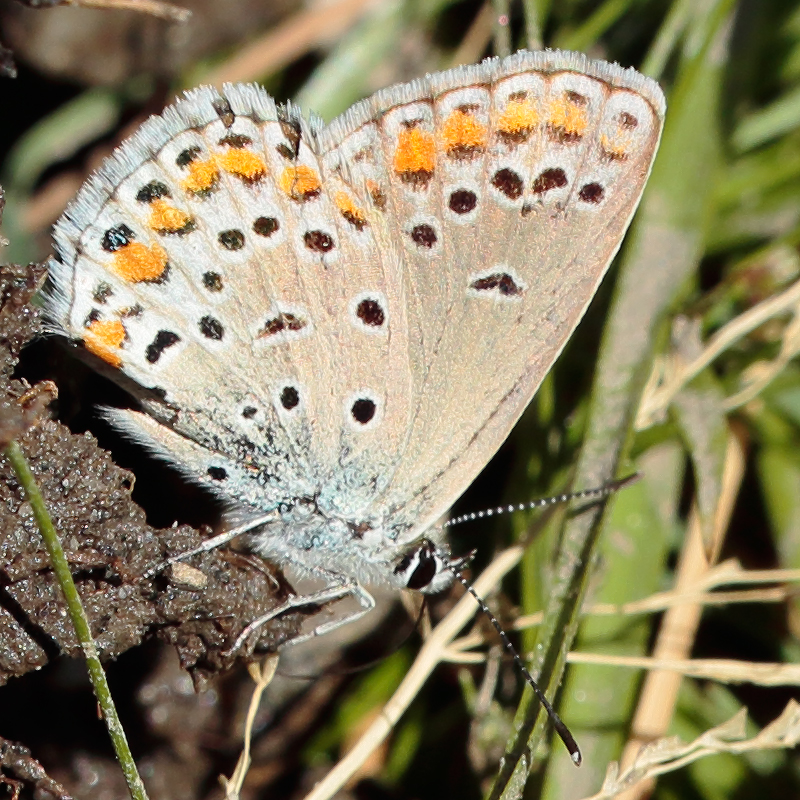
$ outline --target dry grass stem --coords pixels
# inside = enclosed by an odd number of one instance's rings
[[[582,611],[583,615],[612,616],[620,615],[630,616],[660,612],[686,605],[713,606],[747,603],[777,603],[784,602],[798,593],[798,589],[789,585],[774,586],[763,588],[721,591],[711,591],[720,586],[800,583],[800,569],[745,570],[736,559],[729,559],[703,573],[692,585],[670,591],[656,593],[642,599],[622,604],[603,603],[588,606]],[[457,639],[446,649],[442,660],[451,663],[470,665],[482,663],[486,660],[484,654],[472,651],[487,644],[487,640],[478,628]],[[540,612],[518,618],[509,628],[518,631],[541,625],[544,614]],[[583,657],[581,653],[572,653],[569,658],[576,663]],[[650,659],[645,668],[656,668]]]
[[[617,656],[608,654],[571,651],[566,658],[570,664],[588,664],[634,668],[648,670],[666,670],[681,676],[712,680],[730,684],[747,683],[764,686],[800,686],[800,665],[790,664],[740,661],[728,659],[673,659],[642,656]],[[470,648],[477,646],[477,642],[471,641],[464,637],[445,650],[445,656],[440,660],[455,664],[470,665],[484,663],[487,656],[483,653],[468,652],[462,649],[465,645]]]
[[[452,66],[479,62],[492,36],[494,13],[492,3],[487,0],[482,6],[452,57],[451,62]]]
[[[157,17],[172,22],[186,22],[191,16],[192,12],[188,9],[158,0],[67,0],[67,4],[82,7],[114,10],[133,11]]]
[[[780,374],[793,358],[800,353],[800,306],[794,308],[792,318],[783,332],[779,352],[774,359],[758,361],[743,371],[742,376],[745,387],[741,391],[725,400],[724,407],[726,411],[731,411],[744,405],[752,400]]]
[[[315,6],[300,12],[239,50],[231,59],[219,65],[205,76],[202,82],[219,87],[226,82],[261,80],[304,55],[322,43],[341,37],[368,9],[375,0],[338,0],[322,7]]]
[[[643,599],[621,604],[606,603],[590,605],[583,609],[583,614],[604,616],[623,615],[634,615],[661,612],[681,605],[692,604],[715,606],[739,603],[762,602],[782,602],[796,594],[798,590],[786,585],[762,589],[719,591],[710,591],[721,585],[787,584],[800,582],[800,569],[744,570],[736,559],[730,559],[712,568],[687,588],[655,593]],[[512,626],[512,630],[522,630],[541,624],[543,617],[542,613],[520,616]],[[482,637],[476,636],[477,641],[468,646],[473,647],[484,644]],[[460,646],[468,637],[457,641]]]
[[[680,557],[676,575],[676,591],[681,592],[706,577],[721,548],[730,520],[744,473],[745,454],[739,441],[732,432],[729,436],[720,494],[714,519],[709,559],[704,547],[701,522],[697,507],[693,505],[682,553]],[[648,674],[641,691],[637,708],[631,726],[630,738],[620,760],[624,768],[635,761],[638,752],[650,742],[663,737],[671,723],[682,677],[679,672],[668,670],[656,670]],[[652,659],[670,661],[688,659],[696,634],[702,612],[702,606],[698,604],[684,604],[671,608],[664,614],[652,655]],[[654,784],[645,782],[625,794],[625,800],[637,800],[648,795]]]
[[[270,654],[260,664],[255,662],[248,665],[248,670],[255,685],[248,708],[243,735],[243,748],[233,773],[229,779],[220,775],[220,782],[225,792],[225,800],[239,800],[241,790],[251,762],[250,753],[253,726],[263,693],[271,682],[275,674],[279,659],[278,655]]]
[[[800,665],[792,664],[738,661],[727,659],[666,659],[650,657],[622,656],[576,652],[571,652],[568,656],[569,663],[593,664],[653,670],[663,670],[671,672],[679,677],[683,676],[717,681],[730,684],[749,683],[762,686],[800,686]]]
[[[647,384],[637,415],[636,426],[638,430],[646,429],[662,418],[673,399],[691,380],[736,342],[772,318],[790,312],[793,318],[785,330],[780,352],[775,360],[764,364],[750,376],[751,384],[725,402],[726,411],[735,408],[750,400],[783,368],[790,358],[800,352],[800,323],[797,318],[800,311],[800,280],[781,293],[760,303],[737,317],[723,327],[709,339],[702,353],[689,364],[677,363],[675,359],[662,359],[656,364]]]
[[[653,742],[642,749],[628,768],[622,771],[617,761],[610,763],[600,792],[583,800],[609,800],[628,792],[643,780],[652,783],[658,775],[672,772],[706,756],[721,753],[740,754],[753,751],[792,748],[800,742],[800,705],[792,699],[787,705],[781,715],[751,739],[745,739],[746,709],[742,708],[730,720],[703,733],[688,745],[676,737],[663,738]]]
[[[336,794],[361,767],[386,738],[437,665],[442,661],[447,648],[457,634],[475,613],[476,604],[470,595],[465,595],[433,630],[424,643],[414,662],[398,688],[352,749],[307,796],[304,800],[328,800]],[[519,546],[513,546],[500,553],[474,582],[474,587],[478,594],[485,597],[496,587],[506,574],[518,564],[524,549]]]

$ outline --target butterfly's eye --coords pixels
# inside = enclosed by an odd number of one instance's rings
[[[441,564],[434,547],[428,540],[423,540],[416,548],[406,553],[398,563],[394,570],[395,574],[401,576],[406,587],[410,589],[422,590],[430,586],[440,571]]]

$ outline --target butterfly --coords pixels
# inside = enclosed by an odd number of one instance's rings
[[[114,425],[226,502],[225,539],[244,532],[252,549],[319,582],[320,591],[292,599],[274,612],[353,595],[360,604],[352,619],[374,607],[369,585],[437,591],[451,583],[454,564],[439,521],[504,441],[576,328],[622,240],[643,191],[660,139],[666,103],[658,84],[636,72],[570,52],[521,52],[386,89],[355,105],[328,125],[274,102],[259,85],[239,84],[195,89],[148,121],[91,176],[56,225],[46,301],[50,324],[128,384],[132,382],[143,411],[106,410]],[[343,623],[336,619],[318,626],[309,637]]]

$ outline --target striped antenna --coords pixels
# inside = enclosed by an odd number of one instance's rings
[[[460,570],[464,565],[465,559],[451,559],[444,553],[431,544],[438,558],[470,594],[489,620],[526,681],[532,689],[548,715],[557,733],[566,747],[574,764],[580,766],[582,759],[581,751],[573,736],[530,673],[499,621]],[[639,479],[640,475],[636,473],[619,480],[611,482],[600,487],[563,494],[557,496],[470,513],[449,520],[444,526],[449,527],[466,522],[524,510],[538,509],[568,502],[572,500],[595,500],[604,498]]]
[[[511,504],[464,514],[450,519],[443,523],[443,527],[448,528],[468,522],[480,520],[514,512],[539,509],[569,502],[573,500],[596,500],[604,498],[637,481],[641,477],[640,473],[634,473],[621,479],[607,483],[602,486],[530,501],[516,504]]]

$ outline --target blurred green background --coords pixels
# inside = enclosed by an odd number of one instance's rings
[[[524,797],[583,798],[599,792],[608,762],[632,755],[636,743],[675,734],[688,742],[747,706],[746,740],[777,718],[797,692],[800,546],[800,377],[795,357],[800,347],[800,254],[800,4],[783,0],[649,0],[482,2],[333,0],[317,3],[196,0],[185,24],[113,8],[29,8],[0,2],[0,37],[17,62],[18,76],[0,81],[0,181],[6,192],[4,261],[26,262],[46,258],[50,227],[91,169],[149,114],[159,112],[179,90],[208,81],[258,80],[279,100],[291,99],[329,120],[356,100],[388,84],[527,46],[573,49],[639,69],[662,83],[668,99],[667,123],[659,157],[629,240],[576,335],[511,438],[457,507],[455,513],[557,492],[570,480],[587,439],[607,451],[610,384],[624,397],[624,412],[611,433],[619,471],[641,470],[644,479],[617,496],[577,570],[586,612],[571,645],[577,614],[553,603],[559,594],[558,555],[571,547],[562,512],[532,530],[535,514],[520,514],[454,531],[457,552],[480,548],[473,575],[507,542],[535,530],[534,542],[492,606],[509,626],[517,616],[545,610],[544,648],[608,657],[568,667],[558,707],[584,749],[584,766],[575,771],[558,742],[538,748]],[[492,667],[443,665],[345,796],[370,798],[520,796],[509,778],[496,780],[522,687],[512,664],[495,661]],[[322,678],[285,708],[265,714],[250,781],[243,797],[302,797],[389,698],[419,646],[416,637],[364,674]],[[800,759],[772,732],[758,745],[688,763],[624,796],[664,798],[800,797]],[[234,736],[238,717],[224,704],[245,690],[231,678],[214,689],[219,713],[197,756],[180,757],[180,741],[169,739],[173,761],[152,756],[162,744],[135,703],[139,684],[165,654],[147,647],[111,668],[120,691],[128,698],[138,756],[186,780],[152,796],[219,797],[213,775],[232,766],[237,748],[218,729]],[[73,752],[50,732],[38,740],[43,722],[22,740],[84,798],[100,790],[78,768],[90,745],[80,740]],[[611,658],[656,656],[677,661],[678,672],[647,674],[642,665],[610,663]],[[0,735],[10,736],[18,722],[3,719],[3,691],[26,691],[25,678],[0,691]],[[678,595],[623,614],[619,606],[676,589]],[[55,666],[32,693],[62,685],[64,667]],[[756,673],[755,661],[775,665],[770,686]],[[20,375],[41,377],[41,364],[22,360]],[[517,640],[533,653],[538,631],[532,627]],[[737,678],[723,671],[722,659],[738,662]],[[732,558],[755,573],[733,574]],[[432,607],[434,618],[451,602],[447,597]],[[723,598],[698,596],[722,586]],[[709,570],[725,562],[723,578]]]

